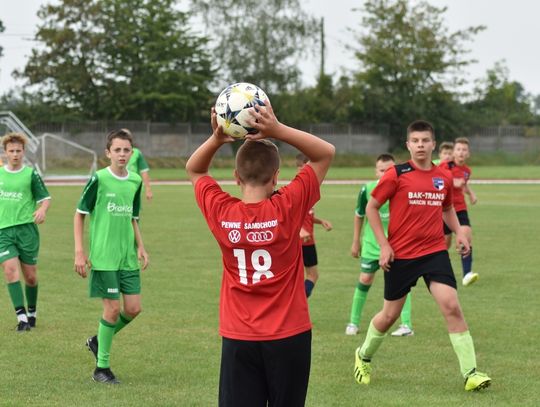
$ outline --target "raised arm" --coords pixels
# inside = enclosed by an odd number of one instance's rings
[[[279,122],[276,117],[270,104],[266,106],[261,106],[251,111],[252,117],[250,123],[254,128],[258,130],[257,134],[247,136],[247,138],[255,140],[265,138],[273,138],[288,143],[302,152],[311,160],[307,163],[313,168],[320,184],[325,177],[335,154],[335,147],[331,144],[311,134],[285,125]]]
[[[196,150],[190,157],[186,164],[186,171],[193,185],[197,182],[198,179],[208,174],[209,167],[214,156],[218,149],[224,144],[234,141],[232,137],[226,135],[223,131],[222,127],[217,125],[216,113],[212,107],[211,116],[211,121],[213,132],[211,136],[200,146]]]

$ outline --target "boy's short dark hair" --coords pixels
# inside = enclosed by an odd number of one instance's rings
[[[383,161],[381,162],[386,162],[390,161],[395,162],[395,159],[393,155],[389,153],[385,153],[381,154],[377,157],[376,162]]]
[[[431,123],[428,122],[424,120],[416,120],[409,124],[407,128],[407,140],[412,132],[424,132],[426,131],[431,133],[431,136],[433,140],[435,139],[435,135],[434,128]]]
[[[263,139],[254,141],[248,140],[244,142],[237,152],[236,159],[236,170],[241,182],[245,184],[256,185],[266,185],[272,178],[280,166],[280,159],[277,146],[269,140]]]
[[[128,140],[133,148],[133,136],[131,132],[127,129],[125,128],[120,128],[122,129],[117,129],[110,132],[107,136],[107,142],[106,149],[109,150],[112,144],[113,140],[118,138],[124,140]]]
[[[468,138],[464,137],[459,137],[454,140],[454,144],[465,144],[469,146],[470,144]]]
[[[21,144],[24,150],[26,146],[27,142],[27,138],[24,134],[20,133],[11,132],[2,137],[2,145],[5,151],[8,143],[14,143]]]
[[[444,150],[453,150],[454,144],[453,142],[445,141],[439,145],[438,151],[441,152]]]
[[[300,166],[309,162],[309,158],[304,154],[302,153],[300,153],[296,155],[296,165],[299,166]]]

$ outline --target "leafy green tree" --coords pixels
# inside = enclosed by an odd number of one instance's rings
[[[209,85],[213,77],[210,57],[207,52],[207,40],[203,37],[192,34],[189,27],[189,14],[178,10],[175,0],[63,0],[59,3],[42,7],[38,14],[42,21],[35,38],[41,45],[34,49],[24,70],[17,74],[36,87],[47,103],[55,103],[66,106],[84,117],[95,119],[123,119],[177,121],[198,120],[207,110],[210,96]]]
[[[472,122],[475,126],[514,125],[529,125],[535,123],[534,104],[534,100],[532,96],[525,91],[523,86],[518,82],[509,80],[509,71],[503,62],[497,62],[493,68],[487,71],[487,76],[479,82],[475,90],[475,100],[467,104],[468,111],[470,115]]]
[[[301,72],[297,65],[299,60],[317,37],[317,23],[309,14],[302,10],[300,0],[192,0],[193,7],[203,19],[209,32],[215,40],[214,53],[219,67],[218,72],[219,78],[223,83],[242,82],[250,82],[258,85],[271,95],[281,92],[299,89]]]
[[[364,5],[360,31],[354,31],[358,44],[351,48],[361,67],[354,77],[356,94],[351,111],[354,115],[350,119],[356,121],[388,124],[394,145],[401,144],[405,128],[409,122],[421,118],[432,121],[439,135],[450,137],[457,132],[463,117],[456,89],[462,82],[462,69],[475,61],[465,58],[468,51],[462,44],[472,39],[474,35],[485,27],[479,26],[451,33],[445,25],[443,16],[447,9],[433,6],[424,1],[414,2],[407,0],[367,0]]]

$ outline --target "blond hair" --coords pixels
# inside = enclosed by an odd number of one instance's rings
[[[459,137],[454,140],[454,144],[464,144],[468,146],[470,145],[468,138],[464,137]]]
[[[20,144],[24,147],[22,148],[25,149],[27,143],[27,139],[25,135],[21,133],[17,133],[13,132],[12,133],[8,133],[4,136],[2,138],[2,145],[5,151],[7,144],[11,143],[15,143]]]

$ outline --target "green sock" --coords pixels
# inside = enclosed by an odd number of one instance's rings
[[[386,334],[380,332],[375,328],[373,324],[373,320],[371,320],[366,336],[366,338],[360,350],[360,356],[363,358],[371,360],[371,359],[379,347],[382,343]]]
[[[464,377],[474,369],[476,368],[476,362],[475,351],[473,341],[469,331],[458,333],[450,333],[449,336],[454,350],[458,358],[459,363],[460,367],[461,373]]]
[[[24,308],[24,299],[22,287],[20,281],[15,281],[17,282],[8,283],[7,285],[9,294],[13,305],[15,309],[18,309],[22,307]]]
[[[412,328],[411,315],[411,292],[409,292],[406,298],[406,300],[402,309],[400,317],[401,321],[402,324],[407,325],[411,330]]]
[[[116,324],[115,331],[114,333],[116,334],[117,333],[133,320],[134,319],[121,312],[118,320]]]
[[[25,285],[25,291],[27,304],[28,312],[31,313],[35,314],[36,310],[37,301],[38,295],[38,286],[37,284],[34,286]]]
[[[369,290],[371,286],[369,285],[365,285],[359,282],[355,290],[353,297],[352,308],[351,306],[350,322],[359,327],[359,324],[363,309]]]
[[[112,341],[115,331],[116,323],[111,323],[107,321],[102,318],[100,321],[98,331],[98,355],[97,368],[110,368],[110,352]]]

